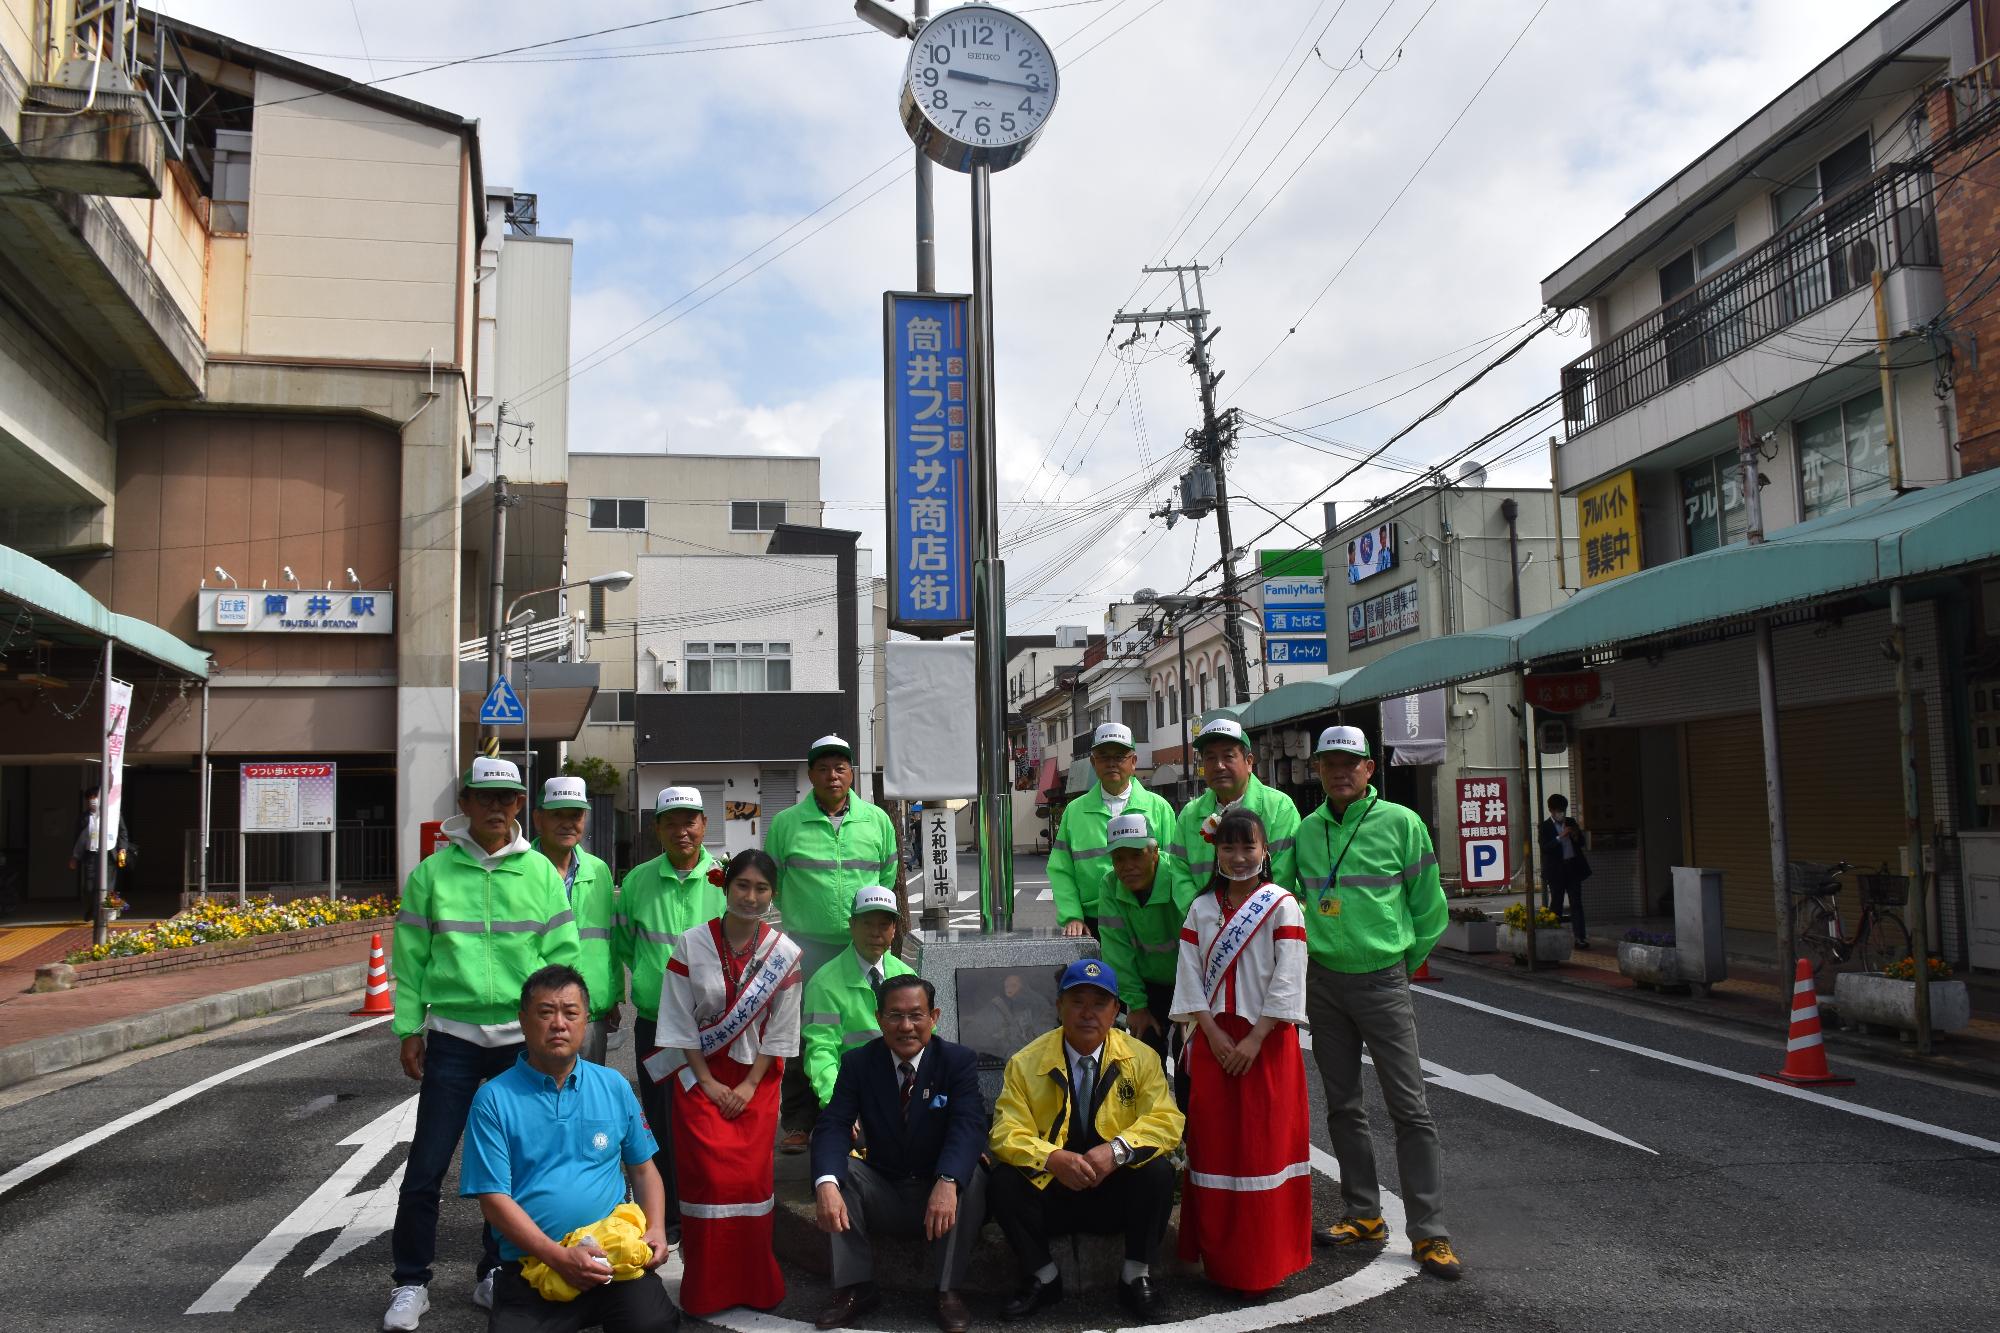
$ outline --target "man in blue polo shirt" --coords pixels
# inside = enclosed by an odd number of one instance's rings
[[[614,1282],[602,1248],[588,1238],[564,1247],[562,1237],[606,1219],[625,1198],[626,1173],[647,1225],[643,1238],[652,1251],[648,1271],[665,1261],[669,1252],[664,1229],[664,1187],[652,1160],[657,1146],[630,1086],[621,1075],[577,1057],[589,1020],[590,998],[582,976],[569,966],[551,965],[531,975],[523,986],[519,1017],[526,1049],[512,1068],[481,1086],[471,1108],[461,1164],[461,1195],[475,1198],[499,1238],[501,1259],[488,1333],[558,1333],[604,1325],[633,1333],[669,1333],[678,1326],[678,1314],[661,1283],[650,1274]],[[581,1294],[571,1302],[547,1301],[521,1274],[524,1260],[539,1260]]]

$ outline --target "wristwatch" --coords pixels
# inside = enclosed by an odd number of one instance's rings
[[[959,1187],[960,1183],[956,1177],[948,1174],[940,1173],[935,1177],[938,1182],[952,1184],[955,1188]]]
[[[1128,1165],[1133,1156],[1133,1149],[1120,1137],[1116,1137],[1111,1141],[1111,1146],[1115,1164],[1120,1167]]]

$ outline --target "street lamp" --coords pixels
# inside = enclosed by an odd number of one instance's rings
[[[632,583],[634,575],[627,571],[619,570],[580,580],[570,581],[522,593],[507,604],[498,633],[501,654],[499,676],[504,677],[511,672],[512,657],[505,630],[514,622],[516,608],[527,599],[572,588],[589,587],[595,593],[600,589],[607,591],[622,589]],[[534,757],[531,728],[532,688],[532,666],[523,681],[523,750],[526,761],[526,783],[533,790]],[[529,627],[524,633],[523,646],[524,656],[529,655],[528,637],[537,613],[531,608],[524,615]]]
[[[902,39],[914,39],[919,29],[917,24],[906,18],[878,0],[856,0],[855,11],[858,17],[871,26],[893,38]],[[919,5],[920,17],[927,5]]]
[[[503,625],[511,624],[515,617],[515,610],[522,601],[571,588],[587,587],[609,591],[621,590],[631,584],[635,577],[631,572],[620,570],[594,576],[587,579],[562,583],[522,593],[509,602],[502,618]],[[535,613],[531,610],[528,617],[532,621]]]

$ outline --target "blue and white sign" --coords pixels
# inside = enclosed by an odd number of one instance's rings
[[[941,637],[971,628],[971,545],[970,296],[888,292],[884,294],[886,443],[891,628],[926,637]]]
[[[1325,605],[1325,581],[1323,576],[1284,576],[1265,578],[1262,587],[1262,604],[1266,610],[1318,610],[1323,613]]]
[[[1469,887],[1491,887],[1504,886],[1511,881],[1507,863],[1507,844],[1505,838],[1466,839],[1462,844],[1462,883]]]
[[[1267,634],[1284,635],[1324,635],[1327,628],[1326,612],[1323,607],[1309,610],[1274,610],[1267,607],[1264,613],[1264,626]]]
[[[505,676],[500,676],[481,704],[479,719],[480,726],[525,725],[525,711],[521,701]]]
[[[1265,661],[1274,664],[1325,664],[1328,660],[1328,647],[1326,637],[1298,638],[1283,639],[1266,637],[1265,642]]]
[[[202,632],[390,634],[394,628],[394,593],[385,590],[339,589],[202,589],[198,593],[198,627]]]

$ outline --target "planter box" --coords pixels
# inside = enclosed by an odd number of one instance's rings
[[[1490,920],[1481,922],[1449,922],[1439,942],[1442,947],[1463,953],[1489,953],[1497,950],[1498,925]]]
[[[368,936],[379,931],[387,948],[396,919],[392,916],[329,925],[152,953],[76,964],[58,963],[39,966],[33,986],[36,992],[63,990],[132,976],[218,965],[248,959],[331,948],[358,939],[365,946]]]
[[[1881,973],[1839,973],[1833,1002],[1844,1024],[1892,1028],[1912,1035],[1916,1030],[1915,981],[1893,979]],[[1933,1032],[1961,1032],[1971,1021],[1970,995],[1963,980],[1931,981],[1929,988]]]
[[[1568,928],[1541,928],[1533,932],[1536,962],[1558,963],[1569,961],[1573,952],[1573,938]],[[1527,931],[1503,923],[1497,930],[1497,944],[1500,951],[1511,953],[1519,960],[1527,957]]]
[[[1676,947],[1640,944],[1633,942],[1621,942],[1618,947],[1617,959],[1619,972],[1641,986],[1657,987],[1676,986],[1686,984],[1679,974],[1678,951]]]

